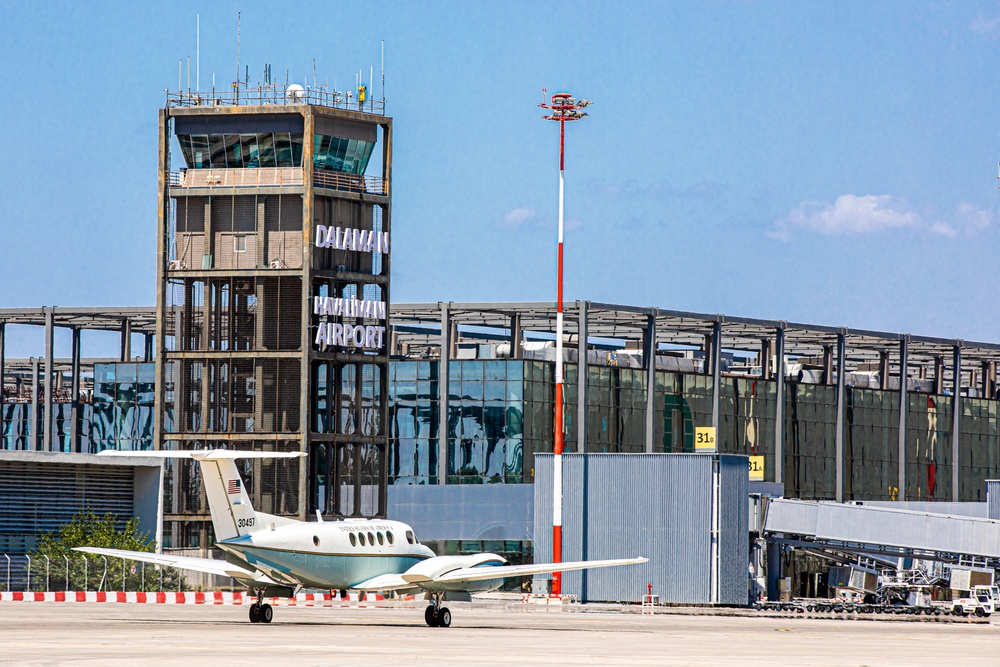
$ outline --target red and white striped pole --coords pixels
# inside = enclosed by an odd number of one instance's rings
[[[562,458],[564,443],[563,384],[564,377],[563,364],[563,261],[564,221],[564,152],[565,122],[582,119],[588,115],[581,110],[591,103],[586,100],[576,101],[569,93],[562,92],[552,95],[551,104],[542,103],[539,107],[552,111],[542,119],[558,121],[560,126],[558,233],[556,341],[554,416],[553,524],[552,559],[553,563],[562,563]],[[561,572],[554,572],[551,591],[555,595],[561,595]]]

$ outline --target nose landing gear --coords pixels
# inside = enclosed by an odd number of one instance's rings
[[[451,613],[449,609],[441,605],[443,594],[434,594],[431,603],[425,610],[425,621],[429,627],[450,627],[451,621]]]

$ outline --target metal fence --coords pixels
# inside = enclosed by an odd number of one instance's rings
[[[104,556],[76,553],[55,559],[48,557],[19,553],[15,554],[0,554],[0,591],[9,592],[89,591],[144,591],[149,592],[180,591],[189,590],[183,571],[174,568]],[[230,579],[234,588],[236,583]]]

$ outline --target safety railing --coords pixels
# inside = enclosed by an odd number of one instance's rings
[[[287,186],[300,186],[304,183],[302,169],[298,167],[283,167],[277,168],[189,169],[169,172],[168,183],[170,187],[181,188],[227,187],[231,188],[248,187]],[[381,195],[387,195],[387,181],[381,177],[350,174],[315,169],[313,173],[314,186],[336,190]]]
[[[255,187],[278,186],[301,186],[304,180],[301,167],[264,167],[262,168],[188,169],[169,172],[169,186],[174,187]]]
[[[348,174],[317,169],[313,173],[313,182],[315,186],[338,190],[383,195],[387,194],[387,182],[382,177]]]
[[[183,591],[188,588],[184,573],[174,568],[103,556],[74,552],[73,555],[64,555],[52,558],[42,555],[18,554],[0,554],[0,592],[48,592],[71,591],[99,592],[120,591],[139,591],[154,592]]]
[[[192,91],[166,92],[166,107],[241,106],[290,106],[306,104],[379,115],[385,115],[385,100],[368,97],[359,103],[355,94],[344,91],[331,91],[321,87],[303,87],[292,84],[288,86],[276,84],[251,87],[240,86],[235,89],[228,89],[197,92]]]

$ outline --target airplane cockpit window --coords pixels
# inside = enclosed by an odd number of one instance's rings
[[[394,537],[391,531],[387,531],[386,534],[386,538],[389,544],[390,545],[394,544]]]
[[[409,544],[414,544],[414,535],[412,531],[408,530],[407,530],[405,535],[406,539]]]
[[[355,535],[352,531],[352,533],[349,533],[349,537],[350,541],[352,547],[357,545],[357,540]]]
[[[377,531],[377,538],[380,546],[384,544],[384,539],[383,534],[380,530],[378,533]]]
[[[365,534],[359,532],[358,534],[358,538],[362,547],[366,545],[366,541]]]
[[[372,546],[376,545],[375,544],[375,537],[373,533],[369,532],[368,535],[369,544]]]

